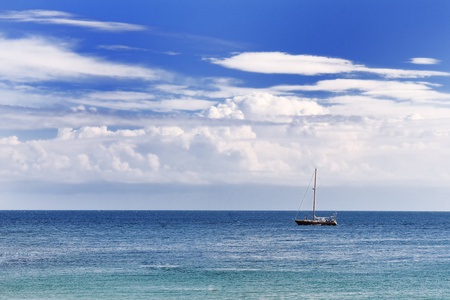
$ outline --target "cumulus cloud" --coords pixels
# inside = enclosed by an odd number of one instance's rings
[[[216,106],[211,107],[203,113],[203,115],[209,118],[218,119],[223,119],[221,118],[230,119],[237,119],[242,120],[245,118],[243,113],[239,108],[237,104],[231,99],[226,99],[225,103],[221,103]]]
[[[20,143],[17,136],[10,136],[12,137],[1,138],[0,140],[0,144],[3,145],[15,145],[20,144]]]
[[[220,171],[236,172],[249,167],[258,169],[267,162],[258,163],[251,157],[251,167],[247,159],[252,156],[251,141],[256,137],[249,126],[233,127],[206,127],[184,128],[170,126],[158,127],[152,126],[140,129],[111,131],[104,126],[100,127],[84,127],[79,129],[61,128],[55,140],[19,142],[13,137],[3,140],[0,147],[0,159],[6,163],[0,168],[0,174],[13,176],[14,180],[30,178],[63,182],[82,182],[95,178],[96,180],[130,182],[154,182],[205,183],[213,181],[231,181],[227,176],[222,178]]]
[[[107,22],[88,20],[82,20],[77,16],[66,12],[46,10],[27,10],[25,11],[5,11],[0,14],[0,20],[19,22],[27,22],[45,24],[51,24],[73,26],[105,31],[140,31],[148,29],[144,26],[134,24],[115,22]]]
[[[242,96],[237,96],[231,99],[227,99],[225,103],[214,106],[205,111],[204,115],[210,118],[247,119],[245,120],[267,121],[280,122],[291,121],[293,117],[311,115],[323,115],[328,113],[327,109],[310,99],[291,96],[277,96],[267,93],[260,92]]]
[[[38,37],[30,37],[18,39],[8,39],[0,36],[0,64],[3,66],[0,70],[0,79],[11,81],[37,81],[60,80],[67,80],[75,78],[82,78],[96,76],[101,76],[117,78],[127,78],[147,80],[152,80],[159,79],[164,76],[168,76],[168,73],[160,70],[152,70],[147,68],[110,62],[99,58],[78,54],[69,49],[67,45],[61,42],[46,39]]]
[[[357,119],[328,116],[320,118],[303,117],[293,122],[273,126],[261,121],[250,125],[235,123],[231,119],[219,126],[212,121],[199,126],[196,121],[178,126],[169,125],[151,126],[134,129],[112,130],[104,126],[90,126],[77,129],[61,127],[57,138],[48,140],[21,141],[15,136],[0,139],[0,174],[4,180],[41,180],[55,182],[87,182],[92,180],[111,182],[174,183],[204,184],[209,183],[261,183],[298,185],[298,178],[308,175],[314,165],[326,169],[328,184],[368,182],[382,182],[423,180],[432,173],[436,179],[446,183],[446,165],[443,161],[450,145],[449,119],[442,119],[436,127],[436,121],[414,115],[408,118],[387,120],[374,118]],[[341,111],[345,110],[345,99],[340,99]],[[392,106],[383,107],[391,110],[396,104],[392,101]],[[428,155],[422,156],[425,149]]]
[[[232,69],[236,69],[244,71],[271,74],[290,74],[307,75],[311,76],[316,75],[332,74],[361,72],[377,74],[389,78],[417,78],[433,76],[450,76],[450,73],[434,71],[408,70],[381,68],[370,68],[360,64],[354,64],[352,61],[339,58],[333,58],[320,56],[304,55],[295,55],[279,52],[246,52],[233,55],[228,58],[208,58],[210,62]]]

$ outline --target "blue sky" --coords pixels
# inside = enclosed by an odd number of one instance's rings
[[[271,209],[296,210],[314,167],[319,167],[320,210],[449,210],[450,120],[450,22],[448,17],[450,6],[446,1],[227,1],[15,1],[0,3],[0,197],[0,209]]]

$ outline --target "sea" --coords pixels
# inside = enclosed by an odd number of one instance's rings
[[[338,226],[298,226],[293,220],[297,212],[287,211],[0,211],[0,299],[286,299],[450,299],[450,212],[337,212]],[[318,212],[318,216],[328,216],[332,212]]]

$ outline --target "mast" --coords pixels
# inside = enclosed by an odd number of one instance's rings
[[[317,176],[317,168],[315,168],[314,186],[314,190],[313,207],[313,220],[315,220],[316,219],[315,214],[315,210],[316,196],[316,192]]]

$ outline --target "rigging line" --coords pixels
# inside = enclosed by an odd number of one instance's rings
[[[295,219],[297,219],[298,214],[305,199],[307,193],[311,185],[312,180],[314,177],[314,172],[313,175],[312,175],[309,183],[307,189],[306,189],[301,202],[296,214]]]

